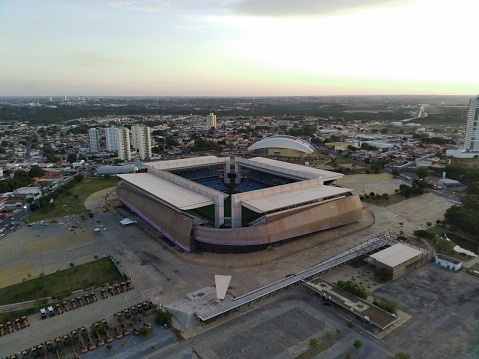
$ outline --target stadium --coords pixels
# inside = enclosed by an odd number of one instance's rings
[[[314,147],[308,142],[300,138],[286,135],[278,135],[274,136],[268,137],[259,141],[248,147],[247,151],[253,152],[260,156],[271,157],[271,156],[280,157],[288,157],[303,158],[311,155],[316,152]]]
[[[224,253],[238,253],[262,250],[275,243],[359,221],[362,217],[362,203],[353,190],[336,186],[336,181],[342,174],[261,157],[250,158],[205,156],[185,159],[151,162],[147,164],[147,173],[119,174],[121,180],[114,192],[120,201],[140,216],[174,244],[186,251],[201,250]]]

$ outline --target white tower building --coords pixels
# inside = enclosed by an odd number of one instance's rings
[[[215,113],[210,113],[210,114],[206,116],[207,126],[208,130],[209,129],[212,127],[216,128],[216,115],[213,114]]]
[[[88,131],[89,149],[89,153],[94,154],[99,153],[100,151],[99,136],[99,132],[97,128],[89,128]]]
[[[118,132],[118,158],[119,158],[125,161],[131,161],[130,139],[130,131],[125,127],[119,127]]]
[[[479,95],[478,95],[471,99],[470,100],[468,114],[466,129],[464,148],[467,151],[479,152]]]
[[[132,128],[132,147],[138,151],[140,159],[143,160],[148,159],[152,157],[152,153],[151,149],[152,145],[151,134],[151,128],[144,125],[133,125]]]
[[[110,152],[118,152],[119,142],[119,131],[118,127],[112,126],[109,128],[105,128],[105,130],[106,150]]]

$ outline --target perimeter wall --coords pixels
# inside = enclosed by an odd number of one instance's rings
[[[269,244],[304,235],[356,222],[362,218],[362,211],[363,207],[358,195],[353,195],[317,205],[272,222],[256,226],[233,229],[217,229],[205,227],[194,227],[194,233],[195,241],[200,242],[200,246],[214,251],[214,246],[221,247],[221,251],[225,251],[224,246],[240,247],[255,246],[259,248],[263,248]]]

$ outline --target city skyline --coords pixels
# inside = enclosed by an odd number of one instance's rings
[[[435,94],[472,95],[478,92],[479,72],[475,71],[475,56],[470,50],[470,36],[479,5],[471,0],[459,0],[453,3],[428,0],[359,0],[328,1],[300,0],[293,2],[285,0],[217,0],[199,1],[185,0],[171,1],[151,0],[70,2],[63,0],[6,0],[0,4],[0,96],[292,96],[403,94]]]

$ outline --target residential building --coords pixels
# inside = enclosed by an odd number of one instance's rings
[[[90,128],[88,131],[89,151],[89,153],[94,154],[99,153],[100,151],[99,132],[100,131],[96,128]]]
[[[119,134],[118,127],[114,126],[109,127],[111,128],[105,128],[105,130],[106,150],[109,152],[118,152],[119,142]]]
[[[470,100],[469,105],[468,115],[466,129],[465,140],[464,147],[466,151],[479,151],[479,94]]]
[[[151,128],[144,125],[135,125],[131,127],[132,135],[132,147],[137,150],[140,158],[142,160],[148,159],[152,157],[151,146],[152,148],[151,133]]]
[[[216,128],[217,127],[216,120],[216,115],[214,113],[210,113],[210,114],[206,116],[207,128],[210,129],[212,127]]]
[[[130,139],[130,131],[125,127],[119,127],[118,132],[118,157],[123,160],[127,161],[131,161]]]

